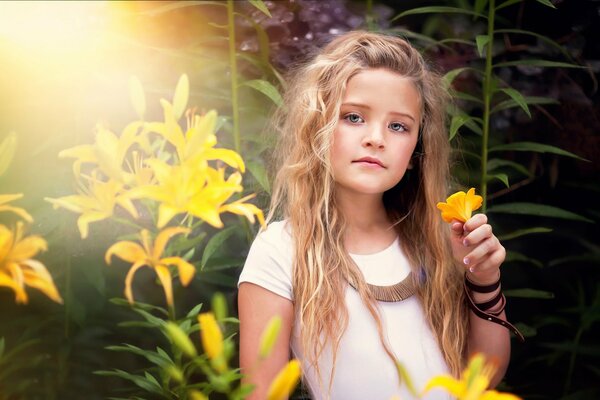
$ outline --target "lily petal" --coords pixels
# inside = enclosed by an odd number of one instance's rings
[[[30,258],[34,256],[41,251],[47,251],[47,243],[41,236],[35,235],[31,235],[21,240],[14,245],[11,256],[12,260],[25,260]]]
[[[167,303],[170,307],[174,304],[173,301],[172,282],[172,278],[171,274],[169,270],[166,266],[162,265],[156,265],[154,268],[161,283],[163,287],[165,294]]]
[[[12,201],[23,197],[23,194],[21,193],[19,194],[8,194],[0,195],[0,205],[2,205]]]
[[[0,272],[0,287],[2,286],[7,287],[11,289],[15,292],[15,299],[16,303],[23,304],[27,303],[28,297],[23,287],[19,286],[10,276],[1,271]]]
[[[424,394],[435,387],[442,387],[455,397],[459,397],[463,395],[465,391],[465,386],[463,382],[459,381],[448,375],[440,375],[432,378],[427,384],[423,392]]]
[[[14,213],[18,215],[25,220],[30,223],[34,221],[31,215],[25,211],[25,209],[18,207],[14,207],[6,205],[2,205],[4,206],[0,206],[0,212],[5,211],[13,212]]]
[[[34,260],[28,260],[21,263],[30,268],[24,270],[24,281],[26,285],[38,289],[55,302],[62,304],[63,301],[55,285],[51,276],[45,266],[41,262]]]
[[[186,233],[186,234],[190,232],[190,229],[182,227],[171,227],[163,230],[158,234],[155,240],[152,253],[152,258],[157,261],[162,255],[166,246],[166,244],[170,239],[173,236],[177,234]]]
[[[192,279],[196,271],[195,267],[190,263],[179,257],[168,257],[160,260],[160,263],[166,265],[174,265],[178,268],[179,276],[181,282],[183,286],[187,286]]]
[[[147,264],[143,261],[139,261],[134,263],[127,273],[125,281],[125,290],[124,294],[130,304],[134,304],[134,300],[131,286],[132,284],[133,278],[138,269]]]
[[[78,218],[77,223],[82,239],[86,239],[88,235],[88,227],[89,223],[98,221],[103,220],[111,216],[111,214],[104,212],[95,212],[91,211],[93,212],[88,212],[84,213]]]
[[[132,263],[139,262],[145,260],[147,256],[145,250],[137,243],[129,241],[121,241],[114,244],[109,248],[105,254],[105,262],[110,265],[113,254],[117,256],[125,261]]]

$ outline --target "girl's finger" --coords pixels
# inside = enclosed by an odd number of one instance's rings
[[[501,246],[498,240],[494,235],[490,237],[485,239],[478,244],[468,255],[464,257],[463,262],[466,266],[471,267],[476,267],[476,265],[484,261],[485,257],[499,249]]]
[[[501,247],[490,254],[486,257],[479,263],[475,265],[471,266],[467,266],[470,272],[476,276],[483,276],[487,274],[497,270],[505,259],[506,253],[504,247],[500,246]]]
[[[493,236],[493,231],[491,225],[487,224],[483,224],[468,234],[463,240],[463,245],[467,246],[471,246],[479,244],[480,242]]]
[[[465,222],[464,226],[464,230],[468,232],[474,231],[476,229],[482,225],[486,224],[488,221],[487,215],[481,213],[473,216],[468,220]]]

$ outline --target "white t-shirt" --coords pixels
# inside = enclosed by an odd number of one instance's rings
[[[396,367],[385,352],[379,338],[375,322],[356,291],[349,285],[344,296],[349,315],[348,325],[339,345],[336,368],[331,391],[331,400],[388,400],[394,396],[404,399],[413,399],[404,383],[399,383]],[[422,307],[416,295],[399,302],[378,302],[382,319],[383,330],[396,357],[405,366],[417,390],[421,391],[432,376],[449,373],[441,352],[425,319]],[[251,247],[238,283],[251,282],[293,302],[292,283],[292,273],[293,241],[285,221],[272,222],[266,230],[258,234]],[[362,272],[367,282],[376,285],[391,285],[405,278],[411,270],[397,238],[391,246],[377,253],[366,255],[349,254]],[[297,314],[291,338],[291,348],[293,356],[302,362],[303,378],[310,391],[313,400],[326,399],[332,363],[332,349],[328,346],[319,359],[323,388],[319,387],[319,380],[316,372],[305,359],[301,347],[299,323]],[[424,399],[450,399],[449,395],[438,389],[428,392]]]

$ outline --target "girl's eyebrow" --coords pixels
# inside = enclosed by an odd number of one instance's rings
[[[365,104],[350,102],[346,103],[342,103],[341,107],[347,106],[351,106],[364,109],[371,110],[371,107]],[[411,115],[412,114],[407,113],[392,111],[388,113],[391,115],[397,115],[406,117],[410,119],[414,122],[417,120]]]

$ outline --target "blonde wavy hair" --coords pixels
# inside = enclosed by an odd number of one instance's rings
[[[412,80],[420,95],[422,120],[420,126],[420,135],[413,159],[414,168],[395,187],[384,193],[383,200],[390,219],[394,224],[405,252],[413,267],[413,275],[426,317],[451,372],[457,376],[464,366],[468,318],[462,291],[462,275],[451,253],[448,227],[442,222],[435,204],[446,197],[449,179],[449,147],[445,116],[447,95],[439,75],[430,69],[419,52],[406,41],[397,37],[361,31],[354,31],[336,37],[308,62],[289,71],[284,98],[286,107],[276,110],[273,121],[279,135],[278,145],[274,153],[276,174],[267,222],[277,218],[285,218],[290,225],[294,243],[293,286],[295,314],[299,315],[302,347],[308,360],[320,376],[318,360],[327,344],[332,344],[333,364],[329,382],[331,388],[339,342],[348,322],[348,311],[345,305],[344,295],[349,280],[356,283],[358,293],[374,319],[385,351],[395,362],[395,358],[384,337],[377,303],[368,290],[363,276],[344,247],[345,219],[336,206],[335,187],[330,160],[330,150],[334,131],[340,117],[341,102],[349,79],[362,70],[373,68],[385,68]]]

